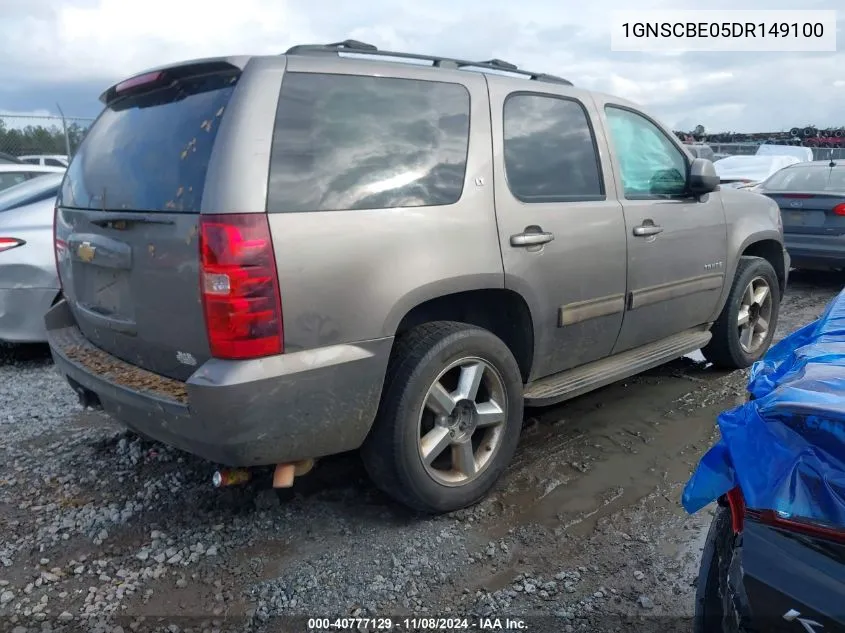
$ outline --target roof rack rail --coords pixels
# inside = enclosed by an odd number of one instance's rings
[[[456,68],[454,69],[475,68],[481,70],[492,70],[511,73],[528,77],[532,80],[569,85],[574,85],[569,80],[549,74],[532,72],[519,69],[516,65],[499,59],[494,59],[483,61],[471,61],[454,58],[380,50],[374,45],[350,39],[339,42],[324,44],[306,44],[293,46],[286,51],[285,55],[335,54],[348,53],[414,60],[427,61],[431,62],[433,67]]]

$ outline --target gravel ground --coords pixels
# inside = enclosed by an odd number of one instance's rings
[[[246,486],[217,490],[210,486],[214,465],[125,432],[102,414],[81,410],[70,388],[56,376],[44,347],[0,348],[0,624],[0,631],[271,631],[305,631],[307,623],[289,617],[420,615],[467,617],[526,617],[528,631],[651,630],[690,617],[698,559],[711,513],[687,516],[678,504],[682,487],[701,454],[715,440],[714,416],[742,400],[747,372],[716,373],[692,356],[554,408],[527,411],[522,446],[498,489],[479,506],[441,517],[416,517],[372,489],[355,454],[325,460],[292,490],[278,493],[269,488],[270,473],[261,473]],[[816,318],[842,285],[838,274],[795,274],[780,314],[779,337]]]

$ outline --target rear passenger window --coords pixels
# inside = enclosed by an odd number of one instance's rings
[[[579,102],[570,99],[530,94],[516,94],[507,98],[504,105],[504,155],[507,180],[511,192],[517,199],[529,203],[594,200],[604,199],[604,190],[594,136],[585,110]]]
[[[286,73],[282,83],[273,138],[268,199],[268,212],[324,211],[448,205],[457,202],[462,194],[467,160],[470,97],[466,88],[458,84],[392,78],[306,73]]]

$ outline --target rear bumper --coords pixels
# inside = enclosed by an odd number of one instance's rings
[[[793,266],[800,267],[804,265],[817,265],[835,267],[845,266],[845,236],[793,234],[786,233],[784,237],[785,246],[791,258]]]
[[[16,288],[4,289],[0,288],[0,341],[15,343],[42,343],[47,341],[44,323],[44,316],[60,290],[53,288]]]
[[[79,393],[90,400],[93,393],[106,412],[129,428],[190,453],[229,466],[269,465],[339,453],[361,447],[377,411],[393,338],[334,346],[251,361],[225,361],[213,359],[200,367],[186,383],[159,376],[129,364],[93,346],[81,334],[65,301],[60,301],[46,316],[47,336],[56,367]]]

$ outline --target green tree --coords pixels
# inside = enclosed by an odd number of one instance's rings
[[[41,125],[29,125],[22,128],[14,128],[10,126],[0,117],[0,151],[13,155],[42,154],[66,154],[65,136],[62,127],[58,125],[52,125],[48,127]],[[68,125],[68,137],[72,153],[78,147],[87,129],[78,123],[74,122]]]

